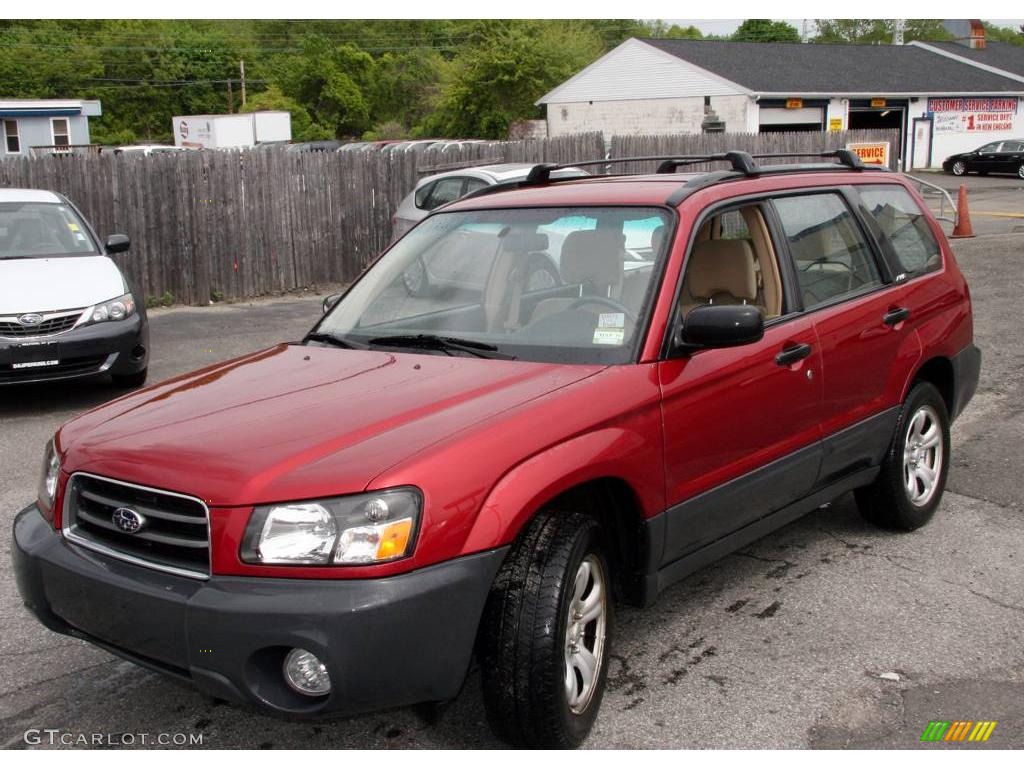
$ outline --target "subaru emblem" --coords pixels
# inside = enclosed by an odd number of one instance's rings
[[[122,532],[128,534],[134,534],[141,530],[145,523],[145,519],[140,513],[133,509],[126,507],[120,507],[115,510],[112,515],[111,520],[115,527]]]
[[[19,316],[16,320],[23,326],[33,326],[41,324],[44,318],[41,314],[35,313],[30,313]]]

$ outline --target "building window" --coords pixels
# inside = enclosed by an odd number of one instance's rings
[[[20,139],[17,120],[4,120],[4,135],[6,152],[10,154],[20,154]]]
[[[58,147],[69,147],[70,143],[70,137],[69,122],[67,118],[52,118],[51,121],[53,142],[53,146]]]

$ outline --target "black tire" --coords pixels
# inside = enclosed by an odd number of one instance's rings
[[[1024,179],[1024,163],[1023,163],[1018,167],[1017,172],[1017,174],[1019,178]]]
[[[855,496],[859,510],[864,518],[882,528],[905,531],[912,531],[926,524],[932,517],[941,500],[948,474],[950,451],[949,418],[945,402],[936,388],[928,382],[920,382],[913,386],[901,408],[892,442],[883,461],[880,474],[871,485],[855,490]],[[934,421],[939,433],[940,456],[935,457],[929,449],[919,454],[926,467],[929,457],[935,462],[938,472],[931,494],[916,504],[911,498],[904,452],[913,429],[915,416],[922,411],[925,415],[922,425]],[[922,487],[920,479],[913,479],[916,494]]]
[[[611,580],[599,523],[591,517],[579,513],[553,511],[539,514],[518,538],[492,586],[481,625],[478,648],[486,713],[494,733],[511,745],[532,748],[575,748],[587,737],[594,722],[604,690],[607,672],[612,624]],[[566,662],[571,642],[568,624],[570,606],[574,605],[577,575],[585,559],[591,566],[598,563],[604,586],[604,639],[598,653],[594,688],[578,713],[571,710],[567,688],[570,678],[575,686],[579,679]]]
[[[112,374],[113,384],[119,388],[132,389],[140,387],[144,385],[148,374],[148,367],[137,372],[129,374]]]

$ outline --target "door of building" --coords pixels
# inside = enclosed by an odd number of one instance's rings
[[[912,169],[926,169],[931,167],[932,118],[914,118],[913,123],[914,128],[912,154]]]

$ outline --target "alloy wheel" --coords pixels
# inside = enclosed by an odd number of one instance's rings
[[[904,485],[909,499],[915,506],[921,507],[929,502],[939,486],[942,472],[944,447],[942,432],[938,415],[930,405],[922,405],[909,421],[904,443],[903,466]]]
[[[588,555],[580,564],[575,577],[573,594],[567,605],[565,644],[565,689],[568,706],[575,715],[585,711],[594,694],[604,660],[608,592],[601,563],[595,555]]]
[[[961,176],[965,174],[966,170],[966,164],[962,161],[955,161],[952,167],[953,174],[957,176]]]

